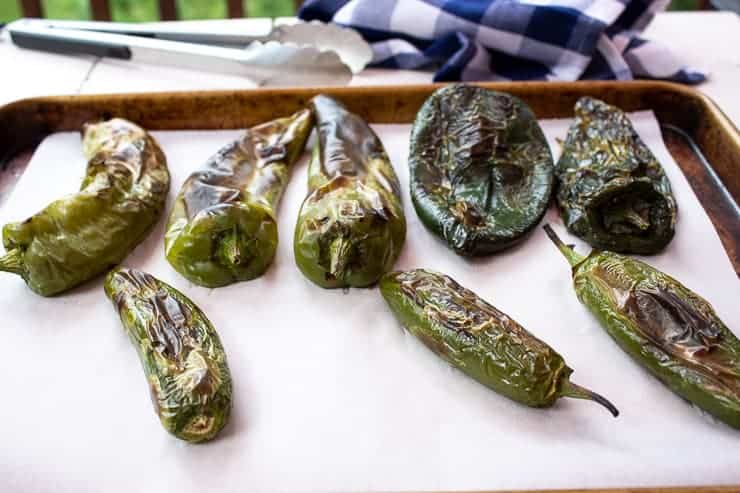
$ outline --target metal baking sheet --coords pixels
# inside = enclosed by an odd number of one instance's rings
[[[622,353],[577,300],[571,288],[569,266],[538,228],[523,245],[489,258],[470,261],[456,256],[421,226],[409,201],[407,160],[409,125],[373,125],[385,145],[401,181],[408,226],[407,242],[397,268],[428,267],[447,273],[507,313],[557,349],[575,371],[572,380],[610,397],[622,413],[617,420],[593,403],[565,399],[546,411],[526,408],[493,393],[449,367],[401,330],[376,289],[322,290],[304,279],[293,263],[292,238],[297,213],[306,190],[306,156],[296,168],[279,212],[280,245],[275,263],[261,279],[214,290],[192,286],[169,266],[163,256],[164,217],[149,237],[124,263],[154,274],[187,294],[209,315],[224,342],[234,380],[234,411],[230,423],[215,442],[195,446],[180,442],[163,431],[152,408],[140,363],[97,279],[57,299],[36,297],[16,276],[0,274],[2,325],[5,353],[0,362],[5,402],[0,411],[0,490],[5,491],[277,491],[458,490],[718,484],[740,484],[740,433],[699,412],[665,388]],[[715,231],[680,170],[664,147],[657,122],[649,111],[632,115],[634,123],[669,175],[679,207],[678,233],[666,251],[647,260],[708,298],[731,329],[740,326],[739,282]],[[44,140],[0,213],[1,223],[23,219],[62,194],[75,192],[86,169],[77,133],[58,133]],[[170,204],[185,178],[239,131],[154,131],[167,155],[173,177]],[[568,120],[541,121],[556,156],[560,152],[554,139],[564,136]],[[588,248],[564,231],[553,207],[544,219],[582,253]]]

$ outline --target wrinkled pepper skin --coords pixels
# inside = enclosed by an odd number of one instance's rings
[[[446,275],[422,269],[388,273],[380,282],[381,293],[399,322],[433,352],[480,383],[513,400],[531,407],[550,407],[561,396],[593,400],[605,406],[615,416],[619,415],[615,407],[604,398],[569,381],[572,371],[557,352],[548,345],[531,334],[515,321]]]
[[[616,252],[647,255],[660,252],[672,239],[676,222],[677,206],[667,177],[660,164],[635,131],[626,115],[619,109],[594,98],[583,97],[575,104],[575,119],[568,132],[556,170],[558,183],[557,200],[563,220],[569,231],[587,242],[594,248]]]
[[[289,117],[277,119],[248,129],[242,137],[224,147],[207,162],[204,170],[193,173],[184,184],[176,200],[168,222],[165,238],[165,254],[168,261],[181,275],[197,285],[213,288],[256,278],[263,274],[272,262],[278,245],[278,234],[276,215],[278,204],[289,179],[291,169],[302,153],[313,126],[311,111],[303,110]]]
[[[120,268],[109,273],[104,286],[106,295],[112,302],[131,341],[138,352],[150,389],[153,404],[164,428],[178,438],[190,442],[199,442],[213,439],[228,421],[232,404],[232,382],[224,350],[215,329],[200,309],[179,291],[146,273],[128,268]]]
[[[86,174],[78,193],[53,202],[40,212],[22,222],[7,224],[3,229],[3,241],[7,254],[0,259],[0,270],[19,274],[33,291],[46,297],[64,292],[102,273],[121,262],[146,236],[158,219],[165,205],[170,179],[165,157],[155,140],[145,131],[131,122],[117,118],[102,123],[86,124],[83,129],[83,150],[88,162]]]
[[[338,102],[326,96],[320,95],[312,99],[311,104],[318,130],[318,140],[309,165],[308,194],[301,207],[294,235],[294,252],[297,265],[307,278],[324,288],[365,287],[373,284],[394,265],[405,240],[406,224],[401,203],[399,183],[388,157],[379,139],[368,125],[358,116],[349,112]]]
[[[553,161],[547,141],[532,112],[521,100],[507,94],[468,85],[453,85],[438,90],[424,103],[413,124],[409,158],[411,195],[417,214],[424,225],[459,255],[474,256],[491,254],[511,246],[522,240],[539,223],[545,212],[553,191]]]
[[[734,428],[740,429],[740,342],[717,315],[708,302],[673,278],[640,261],[612,252],[594,250],[587,256],[578,255],[568,246],[564,245],[550,228],[546,227],[548,234],[571,264],[574,287],[578,299],[589,309],[619,346],[636,361],[676,393]]]

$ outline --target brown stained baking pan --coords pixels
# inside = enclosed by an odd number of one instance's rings
[[[84,122],[117,116],[129,119],[149,130],[238,129],[292,113],[305,106],[310,98],[319,93],[328,94],[340,100],[371,123],[411,123],[423,102],[439,85],[420,85],[332,88],[273,89],[44,97],[17,101],[0,108],[0,203],[4,200],[43,138],[56,131],[78,131]],[[696,90],[665,82],[640,81],[636,82],[512,83],[487,83],[480,86],[510,93],[524,100],[539,118],[571,118],[577,98],[587,95],[596,97],[627,111],[653,110],[660,124],[667,148],[686,176],[716,228],[736,272],[740,274],[740,149],[740,134],[732,123],[711,100]],[[727,486],[569,490],[556,490],[562,493],[608,492],[613,493],[721,493],[740,492],[738,486]]]

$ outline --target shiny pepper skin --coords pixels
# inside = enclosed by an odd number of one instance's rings
[[[297,265],[307,278],[324,288],[365,287],[376,283],[381,276],[391,268],[398,257],[405,240],[406,224],[401,202],[399,183],[382,143],[367,123],[358,116],[349,112],[341,103],[320,94],[311,100],[311,107],[316,120],[318,138],[308,170],[308,195],[301,206],[294,236],[294,252]]]
[[[155,140],[145,131],[131,122],[117,118],[102,123],[86,124],[83,129],[83,150],[88,162],[86,174],[78,193],[53,202],[40,212],[22,222],[6,224],[3,230],[3,239],[6,255],[0,259],[0,270],[16,273],[22,277],[33,291],[46,297],[64,292],[106,271],[119,263],[144,239],[158,219],[164,207],[169,188],[170,178],[165,157]]]
[[[663,250],[673,237],[677,214],[677,208],[668,179],[660,164],[635,131],[626,115],[619,109],[594,98],[583,97],[575,104],[575,119],[568,132],[556,170],[558,182],[557,200],[565,224],[569,231],[587,242],[594,248],[622,253],[653,254]]]
[[[616,417],[618,410],[603,397],[570,382],[569,377],[573,370],[566,365],[561,355],[548,345],[531,334],[514,320],[447,276],[433,271],[418,269],[402,272],[392,272],[384,276],[379,284],[381,293],[399,322],[433,352],[480,383],[513,400],[532,407],[550,407],[560,396],[593,400],[606,407]]]
[[[128,268],[120,268],[108,274],[105,284],[105,292],[119,314],[123,326],[139,355],[150,389],[155,409],[164,428],[178,438],[192,443],[213,439],[228,421],[232,404],[232,383],[223,347],[215,330],[205,315],[192,301],[172,287],[146,273]]]
[[[184,184],[176,200],[168,222],[165,238],[165,255],[170,264],[182,275],[195,284],[213,288],[256,278],[263,274],[272,262],[278,245],[278,234],[276,218],[278,204],[290,177],[291,168],[301,155],[313,127],[311,111],[302,110],[289,117],[276,119],[248,129],[242,137],[224,147],[208,161],[204,170],[193,173]]]
[[[489,255],[518,243],[541,221],[551,197],[553,188],[553,160],[545,137],[532,111],[519,99],[507,94],[473,86],[458,84],[439,89],[429,97],[419,111],[412,128],[409,160],[411,197],[416,211],[423,224],[458,254],[466,256]]]
[[[674,392],[733,427],[740,429],[740,341],[721,320],[708,302],[673,278],[638,260],[612,252],[593,250],[586,256],[579,255],[562,243],[549,226],[545,226],[547,233],[571,265],[574,288],[578,299],[589,309],[618,345],[628,354]]]

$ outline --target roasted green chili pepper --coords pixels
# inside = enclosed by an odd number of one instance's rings
[[[295,231],[294,250],[297,265],[307,278],[325,288],[368,286],[376,282],[382,274],[391,268],[399,254],[405,239],[406,225],[402,207],[398,180],[381,142],[369,126],[358,116],[349,112],[339,102],[320,94],[310,102],[316,119],[319,137],[309,165],[308,195],[301,207]]]
[[[570,382],[569,377],[573,370],[566,365],[562,357],[549,346],[529,333],[518,323],[447,276],[427,270],[418,269],[404,272],[393,272],[384,276],[380,283],[381,293],[402,325],[435,353],[478,382],[511,399],[532,407],[549,407],[560,397],[568,397],[593,400],[604,406],[616,417],[618,410],[603,397]]]
[[[205,170],[193,173],[184,184],[171,213],[165,237],[165,255],[172,266],[191,282],[208,287],[219,287],[238,281],[246,281],[262,275],[272,262],[277,248],[278,238],[276,211],[280,199],[289,179],[290,169],[302,152],[313,125],[310,111],[304,110],[289,117],[277,119],[251,128],[238,140],[224,147],[207,162]]]
[[[652,254],[661,251],[673,238],[677,209],[668,179],[656,158],[638,136],[626,115],[617,108],[590,97],[582,97],[575,106],[575,119],[568,132],[556,170],[559,185],[557,199],[564,222],[569,231],[586,241],[595,248],[625,253]]]
[[[83,129],[83,150],[88,162],[86,174],[79,193],[53,202],[42,211],[22,222],[7,224],[3,229],[3,241],[7,254],[0,259],[0,270],[19,274],[34,292],[46,296],[57,294],[74,287],[100,274],[121,262],[145,237],[159,217],[165,203],[170,179],[164,155],[154,139],[133,123],[120,119],[113,119],[107,122],[85,125]]]
[[[490,254],[508,247],[518,242],[539,223],[546,210],[553,188],[553,161],[547,141],[532,112],[521,100],[507,94],[467,85],[454,85],[437,90],[424,104],[418,114],[412,129],[409,162],[412,200],[418,215],[424,225],[448,244],[456,253],[469,256]]]
[[[124,328],[139,354],[150,388],[153,403],[164,428],[178,438],[191,442],[198,442],[212,439],[227,423],[231,409],[232,384],[225,354],[217,333],[202,311],[190,300],[174,288],[143,272],[127,268],[120,268],[108,274],[105,284],[105,292],[119,314]]]
[[[572,276],[577,297],[595,316],[610,335],[623,350],[676,393],[735,428],[740,428],[740,341],[718,317],[709,303],[671,277],[640,261],[612,252],[593,250],[585,257],[575,253],[572,248],[563,244],[549,226],[545,226],[546,232],[572,266]]]

